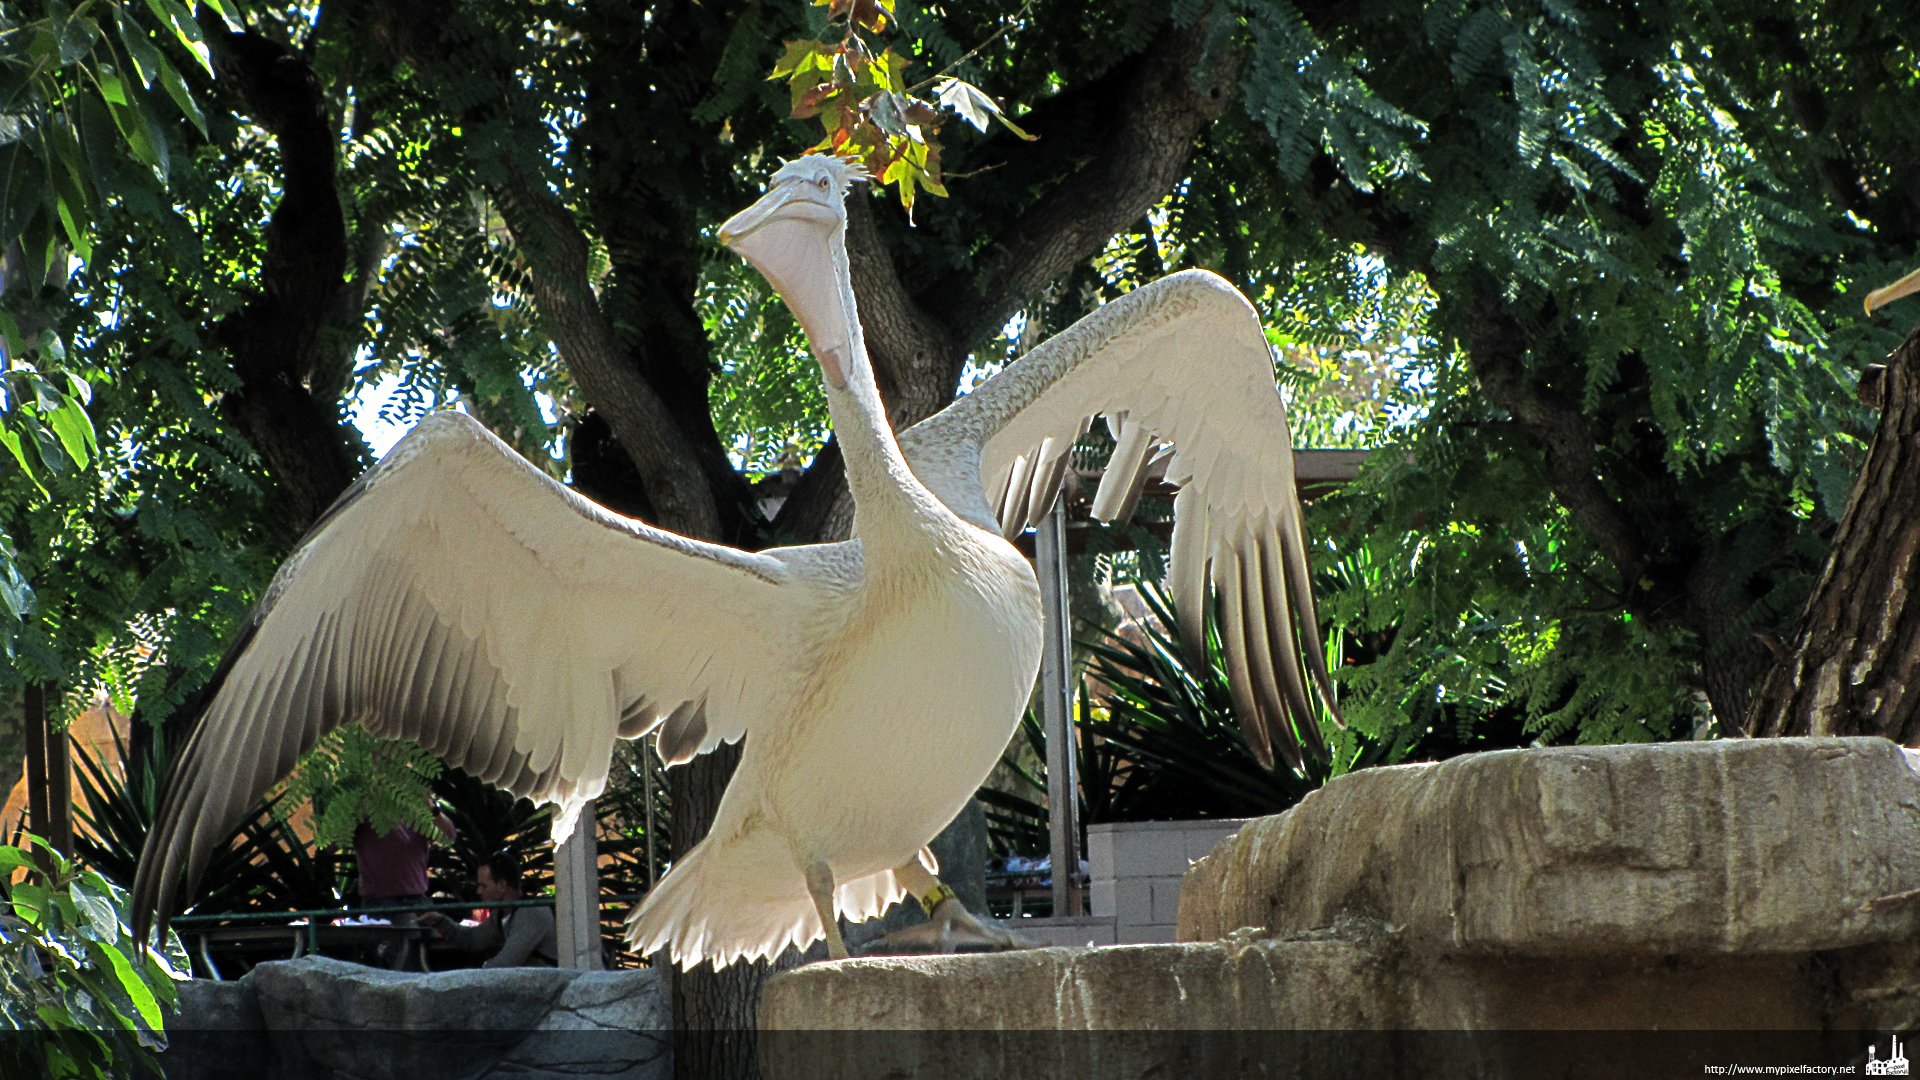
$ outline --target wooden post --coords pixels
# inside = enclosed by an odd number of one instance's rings
[[[580,970],[600,970],[601,952],[595,806],[589,802],[582,808],[571,835],[557,848],[555,856],[556,932],[560,966]]]
[[[55,691],[50,684],[35,682],[25,686],[23,700],[27,747],[28,829],[42,837],[63,854],[71,855],[73,845],[69,737],[66,733],[53,731],[49,702]]]
[[[46,748],[48,740],[44,687],[38,683],[28,683],[24,689],[23,703],[26,744],[26,772],[29,831],[46,837],[50,812],[50,786],[48,781]]]
[[[1065,500],[1056,495],[1054,505],[1036,530],[1035,561],[1041,592],[1044,626],[1040,692],[1047,761],[1053,918],[1065,918],[1081,915],[1077,883],[1078,843],[1076,757],[1072,713],[1070,617],[1065,558]]]
[[[48,789],[48,814],[44,834],[52,845],[64,855],[74,856],[73,809],[71,791],[71,736],[68,731],[53,731],[50,715],[43,706],[43,722],[46,728],[46,766]]]

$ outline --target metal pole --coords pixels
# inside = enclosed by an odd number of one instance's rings
[[[1077,882],[1078,859],[1077,785],[1070,677],[1070,615],[1065,566],[1065,501],[1056,495],[1054,504],[1035,532],[1035,569],[1039,580],[1045,626],[1040,691],[1047,760],[1053,912],[1056,918],[1081,915]]]
[[[597,847],[594,804],[590,801],[582,807],[572,833],[558,848],[555,855],[556,923],[560,967],[597,971],[600,967],[599,889],[597,875]]]
[[[643,743],[635,749],[641,763],[642,773],[645,817],[644,824],[645,836],[646,878],[649,893],[656,882],[656,827],[655,804],[656,792],[652,759],[653,751]]]

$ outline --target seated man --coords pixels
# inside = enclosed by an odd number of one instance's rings
[[[557,943],[554,914],[550,908],[542,906],[491,908],[485,921],[475,926],[462,926],[439,912],[423,913],[418,922],[436,928],[437,935],[468,951],[494,951],[482,966],[488,968],[523,966],[557,967]],[[515,858],[504,850],[485,858],[476,871],[477,891],[482,901],[494,904],[522,899],[520,866]]]

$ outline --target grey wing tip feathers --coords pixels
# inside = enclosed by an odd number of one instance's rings
[[[190,718],[187,736],[168,761],[158,803],[136,866],[135,880],[129,900],[136,943],[143,948],[154,931],[164,937],[181,896],[197,885],[198,870],[195,862],[206,859],[211,853],[180,852],[186,863],[172,861],[185,829],[181,811],[190,794],[190,779],[198,756],[199,736],[207,710],[254,639],[274,599],[270,594],[262,599],[224,655],[209,681],[185,701],[180,714]]]
[[[1261,765],[1271,771],[1281,759],[1295,772],[1305,769],[1307,747],[1322,744],[1321,716],[1344,727],[1324,653],[1304,551],[1283,536],[1256,538],[1248,547],[1232,546],[1213,559],[1211,575],[1216,584],[1219,641],[1232,704],[1247,747]],[[1182,640],[1191,663],[1205,670],[1203,601],[1183,604],[1178,612]],[[1207,595],[1203,582],[1175,600]]]

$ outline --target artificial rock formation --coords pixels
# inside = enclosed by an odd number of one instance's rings
[[[1327,926],[1342,914],[1368,916],[1400,928],[1424,946],[1484,954],[1664,954],[1805,952],[1895,939],[1920,927],[1920,896],[1900,898],[1920,886],[1920,790],[1907,753],[1882,738],[1751,740],[1490,752],[1437,763],[1368,770],[1331,783],[1288,813],[1252,822],[1194,866],[1183,885],[1178,937],[1185,941],[1213,939],[1244,926],[1279,933]]]
[[[162,1058],[169,1080],[217,1080],[260,1077],[262,1065],[272,1064],[271,1075],[297,1080],[434,1080],[507,1075],[526,1078],[591,1076],[629,1080],[663,1080],[670,1075],[671,1022],[657,970],[590,972],[546,968],[478,969],[421,975],[389,971],[323,958],[261,964],[240,981],[196,981],[183,986],[180,1014],[167,1025],[173,1045]]]
[[[1436,764],[1370,770],[1338,779],[1288,813],[1250,823],[1191,869],[1182,890],[1181,944],[846,962],[802,968],[768,983],[760,1019],[764,1071],[775,1080],[836,1076],[910,1076],[938,1067],[943,1077],[1356,1075],[1529,1077],[1700,1074],[1701,1063],[1860,1063],[1875,1040],[1920,1026],[1920,786],[1907,753],[1880,739],[1786,739],[1489,753]]]

